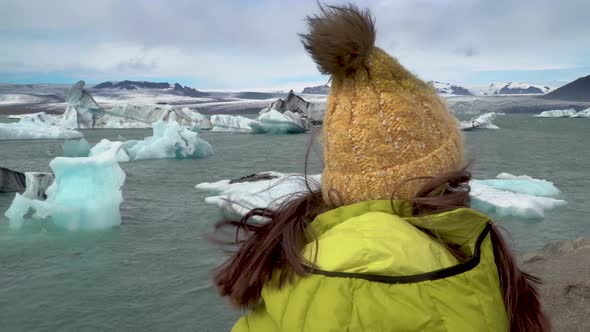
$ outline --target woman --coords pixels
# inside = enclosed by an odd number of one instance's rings
[[[497,230],[488,217],[469,208],[469,172],[462,170],[462,139],[456,123],[434,89],[408,72],[393,58],[375,46],[375,27],[370,13],[351,6],[323,7],[319,16],[308,17],[309,33],[301,36],[304,46],[323,73],[332,75],[332,84],[324,124],[324,168],[321,191],[302,194],[275,210],[255,209],[237,223],[220,223],[241,228],[245,234],[236,253],[215,271],[215,282],[223,296],[227,296],[234,305],[251,311],[234,326],[235,331],[548,331],[550,325],[541,312],[536,288],[537,279],[520,271]],[[261,217],[271,220],[267,223],[255,222]]]

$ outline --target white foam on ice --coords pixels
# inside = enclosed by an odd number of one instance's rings
[[[20,229],[24,223],[33,221],[46,222],[58,228],[72,231],[79,230],[90,230],[110,228],[121,224],[120,205],[123,200],[121,189],[125,180],[125,174],[117,162],[117,153],[122,147],[122,143],[116,143],[108,150],[98,156],[77,158],[57,157],[49,163],[56,178],[46,191],[47,200],[33,199],[17,193],[9,209],[5,213],[10,222],[10,227],[14,229]]]

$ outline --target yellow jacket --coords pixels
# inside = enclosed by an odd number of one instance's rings
[[[311,229],[319,243],[309,242],[302,251],[305,258],[316,263],[316,269],[306,276],[279,288],[275,279],[267,283],[262,290],[262,302],[252,311],[238,321],[232,331],[491,331],[508,331],[508,323],[502,296],[489,233],[490,219],[474,210],[465,208],[426,217],[412,217],[408,205],[398,202],[382,201],[368,201],[338,208],[320,215],[311,223]],[[422,230],[428,230],[448,243],[455,244],[467,258],[459,262],[445,247]]]

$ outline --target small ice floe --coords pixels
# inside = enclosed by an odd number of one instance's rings
[[[313,190],[320,190],[321,174],[308,176],[307,183],[305,177],[301,174],[294,174],[274,172],[263,172],[233,180],[222,180],[217,182],[207,183],[207,182],[196,185],[196,189],[210,193],[212,195],[205,199],[205,202],[217,206],[229,217],[240,217],[244,215],[254,208],[259,208],[276,207],[297,193],[308,192],[307,184]]]
[[[541,112],[540,114],[534,115],[534,117],[545,118],[566,118],[574,116],[577,114],[575,110],[576,109],[571,108],[570,109],[554,110],[550,110]]]
[[[473,118],[469,120],[465,121],[460,121],[459,124],[460,129],[464,131],[468,131],[476,129],[501,129],[496,125],[491,122],[495,119],[497,114],[494,112],[489,112]]]
[[[501,217],[513,217],[529,219],[540,218],[544,217],[545,211],[553,209],[560,206],[567,205],[566,201],[556,198],[560,193],[559,189],[551,182],[537,179],[526,176],[516,176],[506,173],[500,173],[496,179],[484,180],[472,180],[470,184],[471,188],[472,207],[486,213]]]

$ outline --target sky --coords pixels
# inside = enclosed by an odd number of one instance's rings
[[[306,32],[305,16],[318,12],[317,2],[304,0],[118,0],[85,1],[74,0],[0,0],[0,83],[51,83],[72,84],[81,79],[90,84],[111,80],[143,80],[177,82],[200,89],[287,89],[327,83],[330,77],[320,75],[315,65],[303,48],[297,34]],[[521,82],[558,86],[590,73],[590,1],[586,0],[358,0],[354,4],[371,10],[376,20],[378,46],[385,50],[422,79],[446,82],[468,86],[487,85],[493,82]],[[341,4],[346,2],[333,0],[327,4]]]

